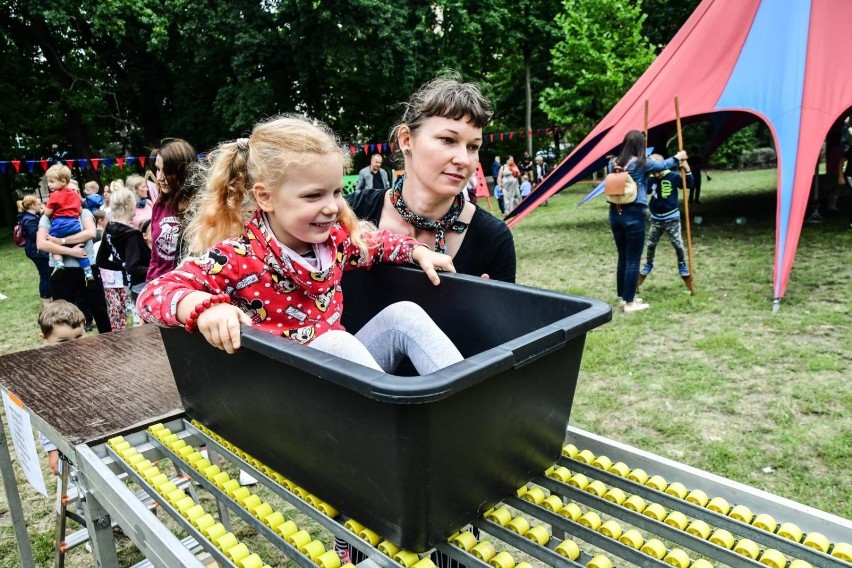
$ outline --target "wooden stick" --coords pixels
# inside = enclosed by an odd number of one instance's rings
[[[695,293],[694,280],[694,270],[692,249],[690,215],[689,210],[688,189],[686,179],[685,167],[679,166],[682,182],[682,195],[684,203],[686,233],[687,237],[687,250],[688,266],[690,274],[688,281],[684,279],[691,293]],[[679,151],[683,151],[683,136],[681,124],[681,119],[679,107],[679,100],[676,94],[674,98],[678,144]]]
[[[649,119],[649,101],[645,98],[644,105],[644,134],[646,143],[646,147],[648,143]]]

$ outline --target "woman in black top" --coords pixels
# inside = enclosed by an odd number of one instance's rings
[[[511,282],[515,282],[516,260],[512,234],[504,223],[485,210],[464,200],[463,193],[466,183],[477,167],[482,139],[482,130],[492,117],[491,106],[473,83],[462,83],[455,78],[436,78],[420,88],[407,103],[402,119],[391,132],[391,139],[395,149],[394,160],[404,164],[405,172],[389,190],[367,190],[355,193],[347,198],[358,217],[373,222],[380,229],[413,237],[451,256],[457,272]]]

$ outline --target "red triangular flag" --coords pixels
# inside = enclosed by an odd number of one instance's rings
[[[363,148],[365,155],[369,155],[369,150],[367,146],[365,145],[364,144]]]
[[[93,168],[97,171],[101,159],[99,158],[93,158],[90,160],[93,166]]]
[[[146,158],[145,156],[140,156],[138,157],[140,165],[143,167],[145,166]]]
[[[44,159],[43,159],[39,161],[44,171],[46,172],[49,167],[49,165],[48,160]]]
[[[504,137],[505,133],[501,132],[500,135],[500,140],[503,141],[504,139]]]
[[[530,128],[530,130],[528,130],[528,137],[532,137],[533,136],[533,132]]]
[[[118,157],[120,158],[116,158],[116,162],[118,166],[122,169],[123,169],[125,159],[122,157]]]
[[[514,131],[510,131],[509,134],[509,140],[513,140],[512,139],[515,133]]]
[[[69,168],[73,169],[75,165],[76,161],[77,160],[71,159],[67,159],[66,162]]]
[[[20,167],[21,161],[19,160],[12,160],[11,162],[12,164],[15,169],[16,173],[19,173],[20,171]]]

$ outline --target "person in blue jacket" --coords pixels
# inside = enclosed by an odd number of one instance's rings
[[[646,142],[643,132],[636,130],[631,130],[625,135],[620,153],[608,163],[608,170],[612,172],[616,164],[625,169],[637,185],[637,195],[634,202],[627,204],[610,204],[609,213],[609,222],[618,252],[617,271],[617,293],[624,312],[628,313],[648,309],[649,305],[636,296],[641,258],[645,237],[647,200],[646,177],[650,173],[676,168],[679,161],[687,158],[686,151],[681,151],[664,161],[646,159]]]
[[[18,221],[26,241],[24,247],[26,256],[35,264],[39,274],[39,294],[44,304],[49,303],[52,298],[50,279],[52,269],[49,266],[49,254],[39,251],[36,244],[36,238],[38,231],[39,219],[44,210],[44,205],[38,196],[30,194],[17,203],[18,211]]]
[[[648,237],[646,255],[646,262],[640,271],[640,283],[653,269],[656,247],[663,233],[667,234],[676,252],[679,273],[681,277],[689,277],[689,272],[685,258],[680,219],[679,194],[678,190],[683,188],[683,181],[679,172],[664,170],[659,172],[651,173],[647,181],[647,191],[649,195],[649,209],[651,216],[651,225]],[[684,166],[687,188],[691,190],[694,186],[693,176],[690,170],[689,164],[684,161],[680,164]],[[652,154],[649,159],[662,162],[663,156],[656,154]]]

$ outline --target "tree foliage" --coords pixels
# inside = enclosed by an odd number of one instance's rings
[[[641,2],[628,2],[621,0],[599,0],[593,3],[580,0],[565,0],[563,11],[556,19],[564,37],[553,49],[550,69],[552,85],[545,89],[540,98],[541,106],[553,121],[570,124],[581,123],[587,127],[571,132],[575,141],[581,139],[590,130],[591,122],[600,120],[618,101],[655,58],[654,49],[642,32],[642,24],[646,17],[642,12]]]

